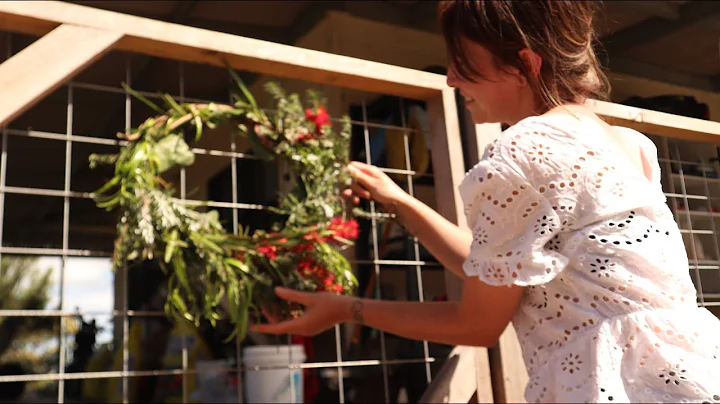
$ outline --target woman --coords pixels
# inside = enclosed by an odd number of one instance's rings
[[[636,131],[608,125],[582,105],[587,98],[606,96],[606,80],[593,53],[592,2],[566,1],[457,1],[442,2],[438,10],[451,61],[447,84],[460,90],[476,123],[501,122],[511,126],[487,148],[481,162],[469,171],[460,189],[470,230],[458,228],[418,201],[407,195],[377,168],[357,163],[350,165],[357,181],[347,195],[375,200],[397,214],[399,220],[448,268],[464,276],[464,290],[461,302],[392,302],[278,290],[278,296],[307,306],[306,314],[298,319],[253,327],[260,332],[313,335],[341,322],[354,321],[405,337],[461,345],[493,346],[511,319],[518,334],[530,379],[525,395],[529,402],[597,402],[720,401],[719,320],[696,304],[696,292],[689,276],[688,261],[681,236],[663,195],[654,143]]]

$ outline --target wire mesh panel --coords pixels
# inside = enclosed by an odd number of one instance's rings
[[[720,171],[718,167],[718,148],[713,145],[663,138],[653,138],[660,152],[661,167],[663,171],[663,187],[676,220],[680,226],[689,260],[689,271],[698,293],[698,304],[707,308],[716,315],[720,314],[720,271],[720,239],[718,239],[718,217],[720,217]]]
[[[111,52],[3,129],[0,162],[0,236],[2,260],[0,283],[0,363],[25,364],[33,357],[33,368],[6,365],[0,375],[0,390],[11,396],[13,387],[26,394],[5,398],[70,402],[215,402],[219,399],[242,403],[248,372],[264,372],[264,366],[244,366],[244,349],[253,345],[301,345],[307,359],[301,363],[281,366],[289,375],[302,374],[302,384],[289,383],[288,401],[337,402],[417,402],[451,347],[397,337],[366,327],[343,325],[310,339],[250,334],[246,340],[223,343],[228,327],[182,327],[168,320],[163,310],[166,277],[155,261],[148,261],[112,272],[110,264],[117,214],[96,208],[92,192],[112,176],[112,167],[87,168],[90,153],[114,153],[124,143],[116,138],[155,113],[121,88],[122,81],[152,100],[160,90],[186,102],[230,103],[231,80],[225,69],[116,52]],[[284,167],[254,157],[247,142],[231,127],[222,127],[207,133],[194,147],[195,165],[167,173],[166,180],[177,185],[176,197],[187,202],[201,202],[209,209],[216,209],[227,231],[237,234],[240,226],[265,230],[276,219],[267,207],[277,203],[277,195],[285,186]],[[378,165],[406,191],[431,206],[436,205],[426,105],[422,102],[355,91],[336,96],[341,89],[325,86],[320,90],[334,94],[335,122],[341,114],[349,114],[352,121],[352,159]],[[370,298],[420,301],[445,298],[443,267],[410,235],[374,202],[363,202],[371,217],[360,221],[360,238],[348,256],[359,281],[358,295]],[[33,40],[17,34],[5,42],[9,56]],[[262,78],[245,74],[253,92],[262,99]],[[281,79],[281,83],[292,92],[317,85]],[[300,385],[305,396],[294,394]],[[33,294],[42,299],[28,299]]]

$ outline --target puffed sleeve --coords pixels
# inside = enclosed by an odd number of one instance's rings
[[[471,251],[463,266],[464,272],[469,276],[478,276],[485,282],[493,286],[510,285],[530,286],[549,282],[566,267],[568,259],[557,251],[545,247],[550,240],[563,231],[563,222],[544,195],[529,182],[524,174],[518,171],[517,165],[506,163],[503,158],[495,156],[483,160],[468,173],[461,186],[460,191],[464,201],[468,224],[473,234]]]

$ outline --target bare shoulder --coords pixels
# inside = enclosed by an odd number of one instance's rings
[[[576,106],[572,108],[560,107],[556,108],[543,115],[542,118],[550,122],[555,122],[560,126],[572,128],[590,138],[586,139],[599,148],[613,152],[613,159],[625,159],[640,172],[649,175],[648,168],[657,157],[657,150],[655,144],[642,133],[629,128],[610,125],[584,106]]]

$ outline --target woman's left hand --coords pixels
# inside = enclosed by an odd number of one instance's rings
[[[275,290],[277,296],[287,301],[304,305],[304,312],[300,317],[284,321],[279,321],[273,316],[266,312],[263,313],[271,324],[257,324],[250,327],[251,331],[270,334],[289,334],[305,336],[314,336],[350,318],[350,299],[345,296],[341,296],[326,292],[302,292],[278,286]]]

